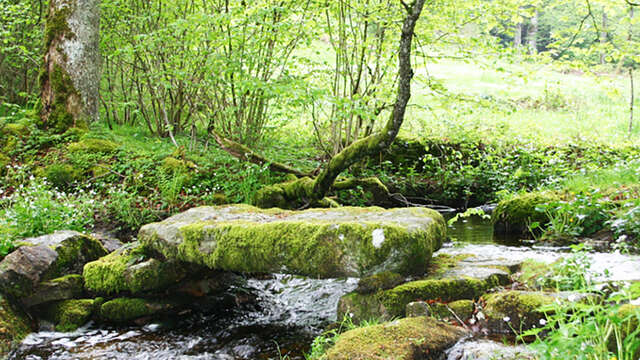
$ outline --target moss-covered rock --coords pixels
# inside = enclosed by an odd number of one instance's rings
[[[509,334],[518,333],[540,326],[540,320],[545,319],[547,314],[552,314],[553,310],[544,307],[557,302],[569,304],[576,303],[592,303],[601,301],[600,297],[594,294],[590,294],[571,292],[552,292],[512,291],[503,291],[497,293],[485,295],[482,297],[485,303],[484,310],[487,320],[489,330],[494,333],[505,333]]]
[[[48,302],[78,298],[82,296],[84,288],[83,286],[84,281],[81,275],[76,274],[72,274],[57,278],[43,282],[36,286],[31,295],[21,299],[22,304],[29,307]]]
[[[89,291],[100,294],[109,295],[125,292],[136,294],[164,289],[169,286],[175,284],[186,276],[185,267],[175,261],[161,261],[147,257],[147,251],[144,247],[136,245],[127,245],[106,256],[85,265],[83,273],[85,280],[85,286]]]
[[[390,289],[398,285],[399,285],[405,281],[404,277],[396,273],[391,272],[387,271],[366,277],[359,280],[358,285],[356,292],[363,294],[371,293],[376,291]]]
[[[347,294],[340,299],[338,306],[338,319],[349,314],[355,323],[374,318],[389,319],[404,316],[407,304],[420,300],[435,300],[449,302],[465,299],[470,300],[478,298],[488,290],[494,287],[506,284],[502,278],[494,275],[485,279],[463,278],[428,279],[409,282],[398,286],[392,289],[378,292],[373,294],[359,294],[355,292]]]
[[[497,293],[483,296],[483,298],[486,303],[484,310],[490,331],[494,333],[511,333],[515,332],[519,333],[541,325],[539,320],[546,319],[545,313],[540,309],[542,306],[552,304],[556,298],[549,296],[541,292],[505,291]]]
[[[84,264],[106,254],[105,250],[99,241],[93,238],[74,231],[59,231],[52,234],[23,240],[24,246],[20,247],[5,257],[0,264],[0,290],[17,298],[26,298],[32,296],[42,282],[70,274],[81,274]]]
[[[253,200],[253,205],[263,209],[277,208],[284,209],[297,209],[303,207],[303,205],[322,208],[330,208],[340,206],[334,200],[327,198],[315,201],[313,195],[314,180],[308,177],[302,177],[293,179],[285,182],[263,187],[255,193]]]
[[[47,274],[51,273],[55,266],[57,254],[54,250],[46,246],[22,246],[5,257],[0,264],[0,291],[4,294],[10,295],[14,298],[19,298],[26,297],[32,294],[35,287],[42,281],[47,280]]]
[[[446,230],[444,220],[437,212],[422,208],[407,208],[388,210],[373,208],[314,209],[303,211],[287,211],[278,209],[264,210],[249,206],[232,206],[195,208],[174,216],[162,222],[143,226],[138,237],[142,243],[167,258],[206,266],[216,270],[269,273],[282,272],[321,278],[349,276],[365,276],[384,271],[393,271],[402,274],[423,274],[426,270],[433,252],[441,246]]]
[[[117,143],[108,140],[100,139],[85,139],[78,142],[70,143],[67,147],[68,151],[73,152],[100,153],[106,154],[111,153],[117,150],[119,146]]]
[[[197,168],[196,164],[190,161],[186,160],[182,160],[172,157],[168,157],[163,160],[162,165],[161,165],[164,170],[171,173],[185,173],[189,171]]]
[[[443,355],[444,351],[453,345],[468,332],[463,329],[452,326],[427,317],[416,317],[402,319],[388,323],[354,329],[340,335],[335,345],[326,352],[326,360],[402,360],[425,359],[435,359]]]
[[[4,136],[5,138],[2,148],[2,152],[6,154],[12,154],[17,150],[20,143],[20,139],[16,136],[8,135],[9,136]]]
[[[46,279],[50,279],[68,274],[81,274],[86,263],[93,261],[107,254],[106,250],[103,246],[100,241],[93,237],[74,231],[57,231],[52,234],[45,235],[38,237],[24,239],[24,242],[38,246],[46,246],[56,251],[57,257],[54,268],[50,270]]]
[[[4,358],[10,350],[29,334],[33,329],[33,325],[26,314],[21,311],[19,307],[12,303],[4,296],[0,296],[0,358]]]
[[[536,207],[559,199],[558,195],[551,193],[529,193],[518,195],[500,202],[492,214],[492,221],[496,232],[503,233],[510,233],[525,234],[529,232],[529,225],[536,222],[543,226],[549,220],[546,214],[542,212],[536,211]]]
[[[42,175],[53,185],[58,188],[63,189],[70,187],[74,183],[82,179],[82,171],[76,168],[69,164],[51,164],[42,169]]]
[[[12,135],[14,136],[21,137],[29,135],[30,131],[28,127],[24,124],[14,123],[10,123],[5,125],[2,129],[2,134],[8,136]]]
[[[99,315],[102,320],[110,322],[122,323],[131,321],[140,318],[150,316],[167,312],[175,308],[175,304],[171,302],[154,301],[140,298],[117,298],[106,302],[100,306]]]
[[[458,320],[465,321],[471,318],[475,309],[475,303],[471,300],[459,300],[444,304],[439,302],[428,303],[423,301],[409,303],[406,307],[406,313],[407,317],[430,316],[443,320]]]
[[[55,330],[62,332],[67,332],[74,331],[79,327],[83,325],[89,321],[96,307],[96,301],[93,299],[74,299],[72,300],[65,300],[52,303],[47,305],[44,311],[44,316],[55,324]]]
[[[6,169],[9,164],[11,163],[11,159],[8,156],[1,153],[0,154],[0,176],[5,174],[7,169]]]

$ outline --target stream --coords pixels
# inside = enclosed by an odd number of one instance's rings
[[[280,359],[286,355],[289,360],[303,359],[313,340],[327,324],[335,321],[337,304],[340,297],[356,287],[357,279],[316,280],[287,275],[276,275],[269,279],[249,279],[246,286],[251,293],[257,294],[256,308],[234,307],[205,314],[194,313],[138,327],[108,327],[90,324],[72,333],[43,331],[29,335],[17,350],[10,355],[10,359],[65,359],[212,359],[229,360],[252,359]],[[457,254],[470,253],[482,258],[533,259],[546,262],[552,262],[566,255],[569,249],[532,246],[520,243],[516,239],[494,237],[491,224],[486,220],[471,218],[457,222],[448,235],[455,240],[444,245],[438,253]],[[591,253],[592,271],[600,274],[607,268],[611,280],[640,280],[640,257],[610,253]],[[498,343],[484,339],[464,341],[449,351],[448,360],[486,359],[479,355],[500,347]]]

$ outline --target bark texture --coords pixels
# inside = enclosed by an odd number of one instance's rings
[[[98,120],[99,85],[100,80],[99,27],[100,14],[99,9],[100,0],[50,0],[48,16],[45,28],[45,48],[44,65],[40,75],[42,109],[41,117],[44,127],[57,132],[63,132],[71,127],[85,127],[90,122]]]

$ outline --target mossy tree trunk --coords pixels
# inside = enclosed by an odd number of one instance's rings
[[[375,133],[352,144],[336,155],[332,157],[327,165],[315,180],[312,195],[314,200],[323,199],[333,185],[338,175],[349,167],[365,157],[374,155],[387,148],[395,139],[404,120],[407,105],[411,95],[411,81],[414,74],[411,64],[411,55],[412,43],[415,31],[415,27],[424,6],[425,0],[417,0],[409,5],[403,4],[408,13],[403,22],[402,31],[398,51],[399,67],[398,72],[399,78],[396,99],[391,115],[382,131]]]
[[[50,0],[48,16],[45,27],[45,45],[44,64],[40,75],[41,97],[41,118],[43,127],[56,132],[63,132],[72,127],[86,127],[88,123],[98,119],[98,111],[100,72],[99,33],[99,0]]]
[[[344,171],[354,164],[366,157],[377,154],[388,148],[395,139],[403,123],[407,105],[411,95],[411,82],[414,74],[411,64],[411,53],[416,24],[421,14],[426,0],[416,0],[410,4],[402,3],[408,13],[403,22],[402,30],[398,50],[399,67],[398,72],[398,86],[396,98],[392,112],[384,128],[380,131],[353,143],[331,158],[327,164],[315,179],[309,178],[311,174],[301,173],[281,164],[273,163],[243,146],[214,133],[217,143],[225,150],[231,154],[243,160],[262,164],[269,163],[272,170],[288,173],[304,177],[279,184],[264,187],[257,192],[253,203],[260,207],[301,208],[311,206],[329,207],[338,205],[333,201],[325,197],[330,190],[343,190],[355,187],[361,187],[373,195],[377,202],[388,203],[398,202],[395,198],[378,179],[363,179],[352,181],[348,180],[336,182],[337,177]]]

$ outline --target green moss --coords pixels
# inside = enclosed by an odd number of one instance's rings
[[[100,241],[92,237],[84,235],[77,235],[69,238],[54,248],[58,254],[55,266],[56,275],[61,275],[70,273],[75,274],[81,273],[85,264],[91,261],[98,259],[107,254],[107,250],[103,246]]]
[[[82,172],[69,164],[52,164],[45,167],[43,173],[47,180],[54,186],[62,189],[70,187],[74,182],[81,180],[82,176]]]
[[[433,257],[428,269],[427,274],[431,277],[439,276],[443,274],[447,271],[455,268],[458,266],[459,262],[475,255],[469,254],[460,254],[456,255],[444,254],[440,254],[434,258]]]
[[[71,79],[66,71],[57,64],[54,64],[51,73],[47,75],[46,70],[42,75],[41,82],[45,84],[49,83],[54,97],[52,104],[47,104],[49,107],[49,112],[47,117],[43,119],[45,127],[57,133],[64,133],[70,128],[75,126],[83,129],[87,129],[87,123],[82,117],[80,110],[70,104],[80,101],[80,97]],[[76,101],[69,100],[74,97]]]
[[[363,278],[358,282],[358,286],[356,290],[359,293],[370,293],[382,290],[390,289],[404,282],[404,277],[399,274],[389,271],[376,274]]]
[[[97,260],[86,264],[83,273],[85,280],[85,287],[92,292],[108,295],[123,292],[128,292],[134,294],[163,289],[177,282],[186,275],[184,268],[172,261],[162,262],[155,259],[147,259],[145,247],[125,247]]]
[[[492,221],[497,232],[508,233],[518,233],[523,234],[528,233],[528,227],[532,222],[537,222],[543,225],[549,220],[546,214],[536,211],[537,206],[558,200],[558,195],[550,193],[528,193],[515,196],[509,199],[500,202],[492,214]]]
[[[457,300],[459,301],[454,301],[447,304],[441,303],[434,303],[430,305],[430,310],[431,316],[435,317],[439,319],[447,319],[460,320],[464,321],[471,318],[475,309],[475,303],[471,300]]]
[[[402,251],[405,259],[394,271],[406,274],[424,273],[431,253],[437,247],[437,236],[432,237],[425,233],[410,234],[405,227],[388,225],[347,223],[337,224],[311,224],[304,222],[265,223],[263,224],[234,222],[232,223],[220,223],[213,227],[207,227],[203,224],[188,225],[181,229],[184,240],[178,248],[179,254],[171,254],[184,261],[200,264],[219,270],[244,272],[278,272],[284,265],[290,272],[319,277],[337,277],[347,275],[340,270],[344,268],[344,261],[352,261],[360,273],[382,264],[392,251]],[[386,240],[382,247],[377,249],[372,245],[372,231],[383,227]],[[201,241],[203,239],[218,239],[215,251],[208,253],[201,252]],[[345,258],[347,253],[356,255],[355,259]]]
[[[489,289],[504,284],[500,276],[493,275],[485,280],[468,278],[452,279],[430,279],[414,281],[403,284],[389,290],[382,291],[372,294],[361,294],[354,292],[341,297],[338,307],[338,319],[350,314],[354,322],[358,323],[371,318],[382,318],[387,319],[405,316],[406,307],[409,303],[421,300],[435,300],[443,302],[450,302],[463,299],[470,300],[477,299]]]
[[[486,304],[484,310],[486,316],[489,322],[489,327],[495,331],[500,332],[512,333],[514,331],[518,332],[527,330],[539,325],[539,321],[546,318],[545,313],[539,309],[543,306],[551,304],[555,301],[555,297],[539,292],[505,291],[497,293],[482,296]]]
[[[273,185],[263,187],[254,194],[253,204],[258,207],[265,209],[273,208],[288,209],[298,209],[304,205],[323,208],[334,207],[339,206],[336,202],[330,199],[326,198],[315,200],[313,194],[314,180],[308,177],[301,178]]]
[[[2,134],[7,135],[11,135],[19,137],[27,136],[30,132],[28,127],[27,126],[23,124],[14,123],[10,123],[5,125],[2,129]]]
[[[103,176],[109,173],[109,169],[105,166],[100,166],[96,165],[96,166],[91,167],[90,170],[91,175],[95,178],[98,178]]]
[[[427,317],[416,317],[402,319],[388,323],[354,329],[341,334],[333,347],[326,352],[326,360],[406,360],[439,358],[443,351],[455,344],[467,332],[463,329],[446,324]]]
[[[407,304],[413,301],[420,300],[437,300],[448,302],[463,299],[474,299],[478,298],[489,289],[504,284],[500,282],[500,277],[494,275],[485,280],[468,278],[458,279],[433,279],[421,280],[407,283],[377,295],[378,297],[389,313],[393,316],[403,316]]]
[[[108,140],[98,139],[86,139],[78,142],[70,143],[67,148],[71,152],[101,153],[110,153],[115,151],[119,146],[118,144]]]
[[[45,311],[45,317],[55,323],[55,327],[57,331],[66,332],[74,331],[79,327],[85,324],[90,318],[95,308],[94,299],[83,299],[75,300],[66,300],[52,303],[48,305]]]
[[[0,296],[0,357],[4,358],[9,351],[32,331],[32,325],[27,315],[17,306],[12,303],[6,298],[4,296]]]
[[[4,175],[7,169],[5,168],[11,163],[11,159],[7,156],[1,153],[0,154],[0,175]]]
[[[137,319],[142,317],[149,316],[169,310],[173,306],[169,303],[165,303],[147,300],[140,298],[118,298],[105,302],[100,308],[99,316],[104,320],[114,322],[126,322]]]
[[[616,318],[618,319],[620,328],[620,339],[625,341],[625,343],[637,343],[638,339],[640,339],[640,334],[636,334],[632,335],[638,328],[640,321],[640,306],[627,304],[621,306],[617,309]],[[615,353],[617,349],[616,336],[612,336],[609,340],[608,346],[609,350]],[[632,358],[635,359],[640,359],[640,349],[635,349],[635,352]],[[631,336],[635,336],[635,340],[626,339]]]
[[[53,12],[47,19],[45,26],[45,49],[47,49],[56,38],[63,38],[72,39],[74,35],[70,28],[68,24],[68,18],[72,13],[73,9],[69,6],[62,7],[63,8]]]
[[[6,154],[13,154],[18,148],[20,141],[19,137],[13,136],[7,136],[5,140],[4,145],[2,149],[2,152]]]
[[[527,259],[522,263],[520,271],[518,274],[517,280],[530,288],[542,290],[548,287],[552,282],[549,278],[553,276],[553,265],[551,264],[530,259]]]

